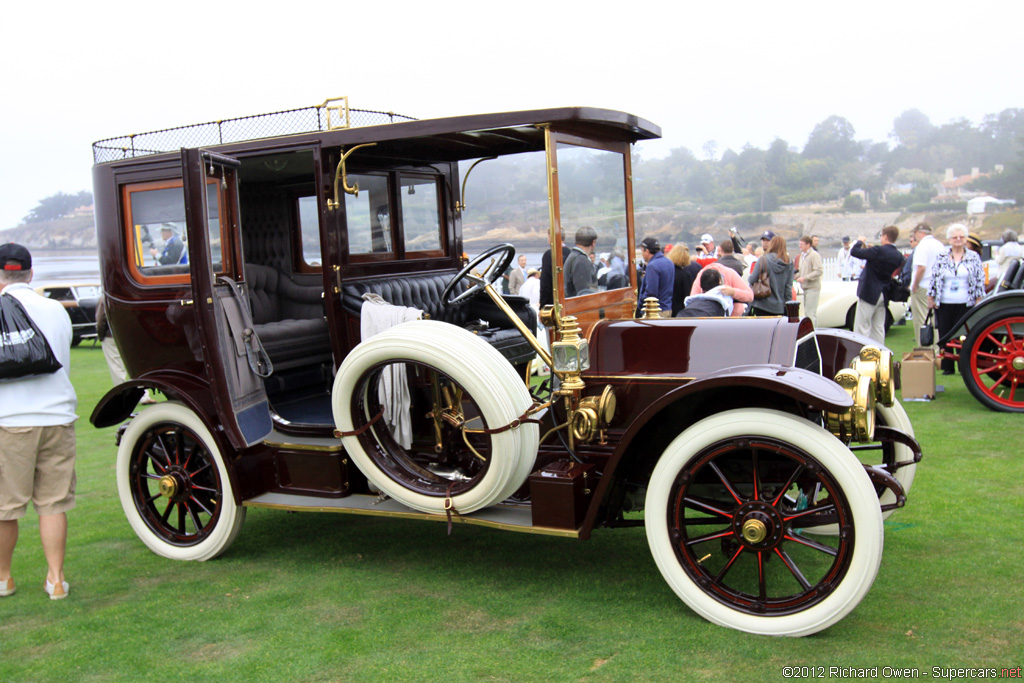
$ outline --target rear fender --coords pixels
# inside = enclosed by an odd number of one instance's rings
[[[584,522],[580,538],[588,538],[619,466],[626,453],[633,451],[641,458],[651,460],[652,466],[669,440],[697,421],[711,414],[738,407],[770,406],[784,411],[790,405],[795,412],[801,404],[811,411],[841,411],[854,405],[851,397],[835,382],[820,375],[806,370],[776,365],[747,365],[723,369],[670,391],[650,406],[626,429],[601,478]]]
[[[235,466],[236,459],[233,451],[216,419],[211,419],[216,416],[209,384],[193,376],[178,372],[159,372],[132,379],[113,388],[102,397],[91,414],[90,422],[99,429],[117,425],[132,417],[145,391],[151,389],[158,391],[172,400],[180,402],[193,412],[206,426],[215,440],[225,460],[236,503],[242,504],[242,488]]]
[[[126,421],[137,408],[139,402],[147,389],[152,389],[186,405],[210,426],[216,423],[208,418],[214,414],[210,385],[191,375],[178,372],[157,372],[133,379],[112,388],[100,399],[89,418],[94,427],[101,428],[114,426]],[[216,433],[222,431],[211,427],[211,432]]]

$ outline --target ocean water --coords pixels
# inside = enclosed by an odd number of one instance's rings
[[[75,282],[83,284],[100,284],[100,270],[98,252],[94,251],[37,251],[32,253],[33,269],[33,285],[37,286],[51,282]]]

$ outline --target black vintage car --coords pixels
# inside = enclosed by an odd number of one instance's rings
[[[909,420],[894,395],[893,355],[843,331],[818,330],[791,305],[785,317],[662,319],[656,301],[637,302],[631,144],[661,135],[659,127],[630,113],[575,107],[420,120],[348,109],[346,102],[96,142],[94,185],[106,311],[132,380],[109,391],[90,416],[98,428],[121,424],[115,476],[124,512],[138,537],[155,553],[180,560],[208,560],[228,550],[250,507],[386,516],[586,540],[595,529],[644,525],[657,567],[682,600],[714,623],[756,633],[799,636],[825,629],[853,610],[873,583],[882,556],[883,518],[904,504],[920,454]],[[523,297],[501,296],[492,286],[513,260],[515,248],[502,243],[464,259],[465,229],[510,221],[538,226],[551,255],[551,305],[537,313]],[[566,297],[560,244],[585,225],[622,261],[618,286]],[[147,245],[159,233],[186,237],[188,263],[153,263]],[[552,383],[531,383],[529,368],[537,355],[554,373]],[[145,388],[156,389],[171,399],[135,412]],[[473,200],[487,195],[502,207],[485,210]]]
[[[35,287],[36,291],[44,296],[61,302],[68,314],[72,324],[72,346],[76,346],[84,339],[95,339],[97,334],[96,327],[96,310],[99,299],[102,294],[102,287],[98,284],[79,284],[53,283]]]

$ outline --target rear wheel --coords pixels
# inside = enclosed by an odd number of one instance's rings
[[[216,442],[204,424],[191,410],[177,402],[164,402],[145,409],[131,421],[122,437],[117,456],[116,476],[122,507],[135,533],[154,552],[165,557],[182,560],[208,560],[224,552],[235,539],[244,521],[245,509],[236,504],[224,460]]]
[[[1024,412],[1024,307],[1016,307],[994,312],[972,327],[964,342],[960,357],[960,367],[966,385],[975,398],[992,410],[1007,412]]]
[[[719,625],[758,634],[800,636],[818,632],[843,618],[859,603],[872,584],[881,559],[883,536],[878,497],[861,465],[838,439],[814,424],[779,411],[744,409],[717,414],[690,427],[669,445],[652,474],[646,500],[646,531],[653,556],[664,578],[682,600],[703,617]],[[835,537],[812,537],[807,534],[831,524],[839,528]]]
[[[493,434],[484,433],[513,423],[533,405],[522,378],[498,352],[477,336],[445,322],[417,321],[396,326],[360,344],[349,354],[339,370],[331,397],[336,427],[346,434],[342,441],[357,467],[375,486],[399,502],[424,512],[443,513],[449,507],[465,514],[503,501],[523,485],[533,468],[539,437],[536,424],[525,424]]]

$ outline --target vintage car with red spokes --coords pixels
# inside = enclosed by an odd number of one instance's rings
[[[715,623],[753,633],[798,636],[821,631],[851,613],[869,589],[880,565],[884,518],[905,503],[921,453],[906,414],[895,398],[893,354],[840,330],[818,330],[791,305],[785,317],[662,319],[655,301],[638,302],[631,145],[661,135],[657,125],[622,111],[574,107],[420,120],[352,109],[344,99],[303,109],[103,140],[94,144],[94,183],[107,315],[132,379],[105,394],[90,417],[96,427],[120,425],[115,474],[123,510],[135,533],[154,553],[180,560],[207,560],[228,550],[250,508],[371,515],[459,524],[584,540],[597,530],[643,526],[657,567],[674,592],[697,613]],[[468,242],[512,224],[536,226],[550,254],[550,304],[537,312],[524,297],[501,294],[495,286],[516,254],[511,244],[497,244],[464,258]],[[599,246],[621,258],[620,278],[567,297],[561,243],[585,226],[597,232]],[[177,238],[188,253],[172,263],[158,259]],[[168,400],[138,409],[145,388]],[[550,380],[532,379],[534,364],[551,368]]]
[[[959,361],[959,370],[968,389],[977,400],[990,409],[1002,412],[1024,412],[1024,258],[1009,262],[992,294],[979,302],[965,313],[938,342],[945,356]]]

